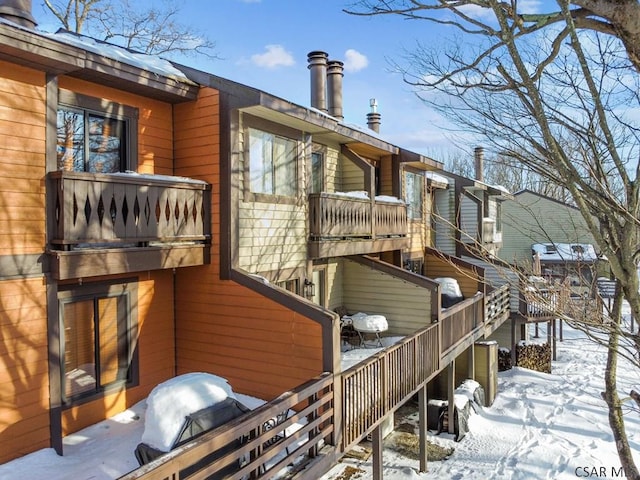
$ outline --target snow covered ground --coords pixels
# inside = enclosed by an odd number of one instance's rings
[[[470,431],[462,441],[457,443],[447,434],[430,437],[433,442],[456,449],[447,460],[429,463],[428,473],[418,473],[418,462],[394,452],[391,445],[384,452],[384,476],[385,480],[438,479],[509,479],[513,480],[599,478],[621,478],[620,466],[608,423],[605,405],[600,396],[606,351],[588,340],[581,332],[565,327],[564,340],[558,347],[558,360],[554,362],[552,375],[516,368],[499,374],[499,394],[491,407],[470,416]],[[65,438],[65,456],[59,457],[50,449],[42,450],[0,466],[0,479],[59,480],[102,480],[113,479],[137,467],[133,452],[142,437],[145,402],[141,402],[121,414]],[[351,478],[366,480],[372,477],[370,460],[345,459],[324,476],[321,480],[345,480],[344,469],[350,466]],[[640,412],[629,410],[626,416],[628,434],[632,449],[636,452],[636,462],[640,465]],[[638,371],[621,361],[618,376],[621,392],[629,392],[630,388],[640,389]],[[254,409],[259,400],[238,395],[239,400]]]
[[[564,342],[558,344],[557,361],[553,362],[553,374],[548,374],[517,368],[499,374],[499,394],[492,406],[471,414],[469,425],[470,432],[457,444],[448,433],[429,437],[434,443],[455,448],[454,452],[447,460],[429,463],[427,473],[418,473],[418,462],[398,454],[388,442],[383,454],[384,480],[437,479],[508,479],[512,480],[598,478],[623,478],[613,438],[608,424],[606,406],[600,395],[603,388],[603,370],[606,359],[606,350],[588,340],[583,333],[564,326]],[[352,474],[351,478],[364,480],[372,478],[371,459],[365,461],[347,458],[325,475],[322,480],[346,479],[345,468]],[[640,412],[629,408],[625,418],[631,449],[636,452],[635,461],[640,465]],[[633,388],[640,389],[640,379],[637,371],[621,360],[618,372],[619,390],[622,396]],[[546,339],[546,333],[541,324],[540,335]]]

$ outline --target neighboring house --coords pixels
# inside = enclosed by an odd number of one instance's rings
[[[526,267],[531,267],[532,257],[532,245],[538,243],[579,243],[594,244],[593,238],[580,212],[577,208],[562,202],[528,190],[523,190],[514,194],[513,201],[503,203],[502,216],[502,232],[503,244],[498,256],[503,260],[511,264]]]
[[[474,345],[509,318],[504,298],[488,292],[483,269],[433,246],[431,207],[440,191],[471,192],[479,224],[491,215],[488,201],[498,192],[477,182],[460,179],[444,183],[438,162],[391,144],[372,131],[345,125],[341,113],[341,65],[320,52],[311,53],[312,107],[308,109],[244,85],[71,34],[48,35],[34,31],[30,10],[1,9],[22,27],[0,19],[0,133],[6,182],[0,188],[4,209],[0,280],[2,352],[0,359],[0,462],[52,445],[62,455],[62,437],[117,413],[146,397],[154,385],[183,373],[205,370],[226,378],[236,391],[272,401],[237,426],[229,438],[251,438],[255,445],[250,470],[265,473],[258,464],[278,452],[263,448],[263,424],[277,412],[295,407],[298,419],[306,418],[306,445],[287,456],[308,454],[305,475],[321,472],[367,435],[381,436],[380,425],[416,392],[425,400],[427,384],[445,370],[450,409],[456,381],[474,373]],[[399,343],[343,372],[341,365],[341,318],[333,310],[383,315],[388,322],[388,334],[406,337]],[[457,277],[465,299],[451,308],[442,309],[436,277]],[[294,437],[276,447],[283,453]],[[455,373],[457,359],[467,368]]]

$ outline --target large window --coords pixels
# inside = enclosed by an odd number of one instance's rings
[[[84,171],[94,173],[111,173],[135,168],[134,126],[137,113],[135,109],[99,100],[65,91],[61,91],[57,117],[57,153],[58,169],[70,171]]]
[[[411,172],[405,172],[405,198],[408,208],[408,218],[412,220],[421,220],[423,217],[423,207],[424,185],[424,176],[420,174]]]
[[[250,189],[253,193],[293,197],[297,195],[298,174],[297,169],[297,141],[249,127],[249,161]]]
[[[130,293],[124,285],[99,288],[90,288],[84,293],[81,288],[75,291],[61,292],[60,304],[61,342],[61,367],[63,400],[67,405],[77,400],[98,395],[106,390],[126,384],[135,380],[133,365],[133,333],[135,329],[135,320],[130,307]]]

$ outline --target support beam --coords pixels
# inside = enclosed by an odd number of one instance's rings
[[[454,422],[455,408],[454,394],[455,386],[455,359],[448,364],[447,369],[447,388],[448,410],[448,433],[455,434]]]
[[[557,321],[558,320],[554,319],[551,321],[552,335],[552,358],[554,361],[557,360],[557,338],[556,327]]]
[[[516,334],[517,330],[516,326],[517,320],[514,318],[512,318],[511,321],[511,362],[514,367],[516,364],[516,351],[517,345]]]
[[[559,341],[562,342],[563,342],[563,320],[561,319],[559,319]]]
[[[419,472],[427,472],[427,467],[428,457],[427,453],[428,425],[428,407],[427,384],[425,384],[419,391],[419,421],[418,425],[419,445]]]
[[[372,456],[373,476],[373,480],[383,480],[383,464],[382,457],[383,453],[382,448],[383,441],[382,434],[382,429],[379,424],[372,432]]]
[[[475,380],[475,345],[472,344],[467,351],[467,378],[470,379]]]

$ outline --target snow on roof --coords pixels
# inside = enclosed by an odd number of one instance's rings
[[[449,185],[449,178],[445,176],[432,171],[426,171],[425,174],[426,178],[439,183],[445,184]]]
[[[594,247],[590,244],[568,243],[541,243],[532,245],[532,252],[539,255],[541,261],[573,261],[592,262],[599,259]]]
[[[207,373],[190,373],[175,377],[156,386],[151,392],[147,399],[147,408],[145,416],[145,428],[142,437],[142,442],[160,450],[168,452],[175,442],[185,421],[185,417],[204,408],[217,404],[229,397],[236,398],[226,379]]]
[[[54,34],[43,32],[38,32],[42,35],[48,38],[98,54],[102,56],[170,78],[180,81],[186,81],[191,83],[185,75],[171,64],[168,60],[163,59],[156,55],[151,55],[132,51],[116,45],[99,41],[89,37],[62,30],[59,30]]]

